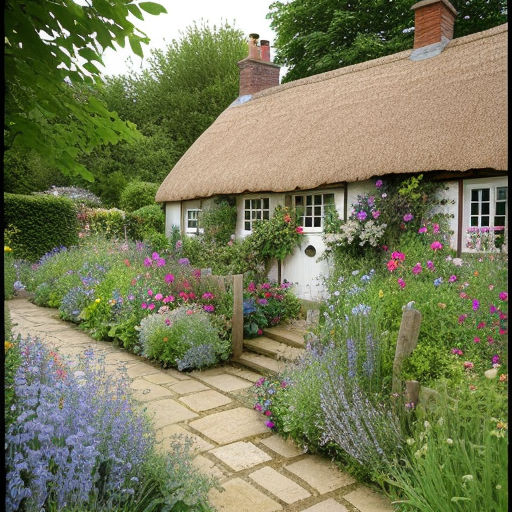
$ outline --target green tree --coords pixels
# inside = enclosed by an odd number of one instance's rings
[[[5,5],[5,87],[4,143],[7,152],[12,150],[37,152],[44,162],[66,174],[77,175],[92,181],[93,176],[77,158],[104,143],[116,143],[121,140],[135,141],[138,133],[132,123],[123,121],[85,88],[79,86],[86,84],[90,86],[101,83],[100,72],[96,64],[102,64],[101,55],[105,49],[124,45],[127,38],[134,53],[142,57],[142,44],[150,40],[127,19],[130,13],[139,19],[143,19],[142,11],[157,15],[166,11],[161,5],[151,2],[138,2],[134,0],[86,0],[80,5],[73,0],[6,0]]]
[[[410,0],[294,0],[290,2],[276,1],[270,5],[270,11],[267,16],[271,21],[271,27],[277,32],[275,61],[288,67],[288,71],[282,82],[287,82],[308,76],[354,64],[412,48],[414,33],[414,12],[410,9],[414,2]],[[453,0],[452,2],[458,13],[455,24],[454,37],[459,37],[487,29],[507,22],[507,9],[505,0]]]

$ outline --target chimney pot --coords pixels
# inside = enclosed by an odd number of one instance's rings
[[[260,50],[261,58],[263,61],[270,62],[270,44],[268,40],[261,40],[260,43]]]
[[[439,43],[444,47],[453,37],[453,33],[454,23],[457,12],[449,0],[423,0],[413,5],[411,9],[415,11],[415,24],[414,49],[422,48],[431,45]]]
[[[249,34],[248,49],[248,56],[249,58],[258,59],[260,58],[260,48],[258,47],[258,43],[259,35],[255,33],[251,33],[253,34]]]

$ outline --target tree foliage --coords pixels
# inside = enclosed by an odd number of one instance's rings
[[[294,0],[290,2],[276,1],[270,5],[270,11],[267,17],[271,20],[271,27],[277,32],[275,61],[288,67],[288,71],[282,82],[287,82],[315,74],[343,67],[412,48],[414,33],[414,12],[410,9],[414,2],[410,0]],[[454,37],[459,37],[487,29],[507,22],[507,9],[505,0],[451,0],[458,13],[455,24]]]
[[[116,113],[108,111],[104,104],[83,85],[90,87],[101,84],[100,71],[96,64],[102,64],[101,55],[105,49],[124,45],[127,39],[134,53],[142,57],[142,44],[150,40],[127,19],[130,13],[139,19],[143,19],[142,10],[154,15],[167,11],[157,3],[132,0],[95,0],[78,3],[73,0],[6,0],[5,5],[5,84],[6,88],[4,130],[6,152],[13,150],[35,152],[51,167],[57,168],[65,174],[80,175],[89,180],[93,176],[77,158],[103,143],[116,143],[121,140],[134,141],[138,135],[132,123],[123,121]]]

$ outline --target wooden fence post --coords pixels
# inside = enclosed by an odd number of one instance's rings
[[[412,403],[415,407],[418,403],[419,399],[420,385],[418,381],[413,380],[405,381],[406,390],[405,393],[405,399],[406,403]]]
[[[233,307],[232,330],[232,338],[233,358],[237,359],[241,356],[243,349],[243,274],[238,274],[233,276]]]
[[[415,309],[405,309],[403,312],[401,323],[398,335],[394,361],[393,365],[392,388],[393,393],[401,393],[402,384],[400,378],[400,374],[403,361],[412,353],[417,344],[421,321],[421,313]]]

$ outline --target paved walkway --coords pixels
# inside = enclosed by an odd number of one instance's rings
[[[335,465],[324,458],[304,453],[295,445],[270,432],[264,424],[264,417],[252,409],[249,389],[260,376],[256,373],[226,365],[218,368],[184,373],[171,369],[164,370],[142,358],[115,347],[111,343],[94,340],[72,324],[59,320],[57,310],[36,306],[21,297],[8,302],[15,334],[37,336],[64,355],[75,356],[89,348],[104,353],[107,366],[114,372],[121,364],[126,367],[135,396],[153,415],[160,450],[165,450],[170,437],[176,434],[185,434],[193,439],[194,462],[201,471],[217,477],[224,490],[211,489],[210,500],[219,512],[387,512],[393,510],[388,500],[356,481],[349,475],[338,470]]]

